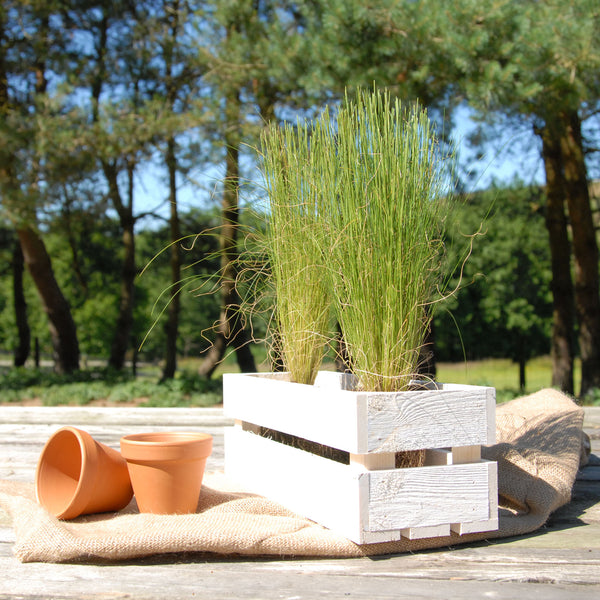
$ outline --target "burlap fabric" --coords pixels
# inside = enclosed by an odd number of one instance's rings
[[[552,512],[569,501],[573,484],[581,459],[585,460],[582,410],[566,396],[553,390],[543,390],[497,407],[497,444],[484,450],[485,458],[498,461],[500,514],[500,526],[497,532],[394,542],[359,546],[306,519],[295,515],[271,501],[234,490],[221,474],[206,474],[197,514],[179,516],[139,514],[134,503],[118,514],[93,515],[66,522],[55,519],[36,503],[33,497],[33,484],[0,481],[0,505],[11,515],[15,530],[14,554],[23,562],[40,561],[122,560],[157,554],[192,552],[212,553],[220,555],[355,557],[412,551],[454,545],[478,540],[512,536],[531,532],[542,526]]]

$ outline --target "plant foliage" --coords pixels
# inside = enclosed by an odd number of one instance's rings
[[[442,229],[448,206],[447,176],[427,114],[419,107],[405,108],[387,93],[359,91],[355,99],[347,98],[334,119],[327,110],[316,120],[281,129],[271,128],[263,137],[263,162],[270,199],[271,218],[268,248],[277,306],[277,331],[285,364],[295,381],[309,382],[319,363],[325,335],[332,339],[328,307],[330,302],[342,332],[351,367],[362,389],[385,391],[405,389],[417,371],[419,355],[432,313],[425,308],[431,302],[441,268]],[[301,379],[294,369],[303,354],[312,374]]]

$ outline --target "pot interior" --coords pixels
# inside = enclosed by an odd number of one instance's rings
[[[40,460],[39,471],[36,478],[36,492],[39,500],[52,514],[62,514],[70,505],[77,491],[81,475],[82,465],[82,452],[78,438],[73,432],[64,430],[57,433],[46,447]]]

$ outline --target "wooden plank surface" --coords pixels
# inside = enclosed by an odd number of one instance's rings
[[[319,372],[314,387],[286,381],[282,374],[249,374],[229,373],[224,375],[224,411],[229,417],[262,426],[356,454],[369,452],[386,453],[407,450],[493,444],[495,436],[495,389],[488,387],[441,384],[440,389],[389,393],[377,393],[349,391],[341,384],[340,373]]]
[[[386,393],[365,393],[367,405],[367,418],[368,428],[365,433],[368,451],[387,452],[391,451],[481,445],[493,443],[495,439],[495,392],[493,388],[473,386],[444,386],[439,390],[419,390],[408,392]]]
[[[386,599],[408,597],[417,599],[482,598],[510,599],[541,598],[547,600],[600,599],[600,458],[600,408],[586,409],[586,430],[591,436],[594,455],[589,466],[583,469],[575,486],[573,501],[555,513],[543,529],[529,536],[409,555],[386,556],[377,559],[307,560],[220,559],[205,555],[178,555],[110,565],[78,564],[21,564],[11,554],[14,534],[7,515],[0,511],[0,598],[53,599],[93,598],[105,600],[128,598],[138,600],[206,598],[247,598],[278,599],[333,598]],[[207,466],[214,471],[223,467],[223,427],[232,423],[217,409],[33,408],[0,406],[0,477],[32,482],[37,458],[49,434],[63,424],[79,426],[115,448],[124,433],[163,429],[208,431],[215,436],[215,452]]]
[[[228,449],[225,461],[225,474],[230,478],[241,483],[245,489],[269,497],[295,512],[320,523],[355,541],[362,541],[360,486],[360,478],[367,475],[362,472],[353,472],[350,467],[247,432],[236,427],[225,429],[225,445]],[[257,472],[260,465],[268,465],[268,471]],[[320,492],[327,489],[327,494]]]
[[[391,530],[400,528],[423,527],[478,521],[485,521],[496,516],[489,513],[490,503],[489,497],[491,472],[496,470],[496,464],[488,462],[481,463],[400,469],[394,471],[370,473],[370,482],[369,527],[370,531]]]
[[[327,386],[308,386],[287,381],[282,374],[244,374],[233,373],[223,375],[224,412],[228,417],[251,423],[351,452],[362,452],[357,445],[360,404],[355,401],[353,392]],[[339,380],[327,378],[326,383],[336,384]],[[311,394],[305,392],[310,387]]]

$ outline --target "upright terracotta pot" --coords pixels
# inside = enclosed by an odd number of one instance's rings
[[[73,427],[63,427],[54,433],[47,442],[38,461],[35,478],[36,497],[39,503],[55,516],[62,519],[72,519],[79,515],[120,510],[130,502],[133,492],[125,460],[119,452],[93,439],[89,433]]]
[[[140,512],[163,514],[183,514],[196,512],[206,461],[212,450],[212,436],[204,433],[170,432],[154,432],[130,435],[121,438],[121,451],[127,462],[135,495]]]

